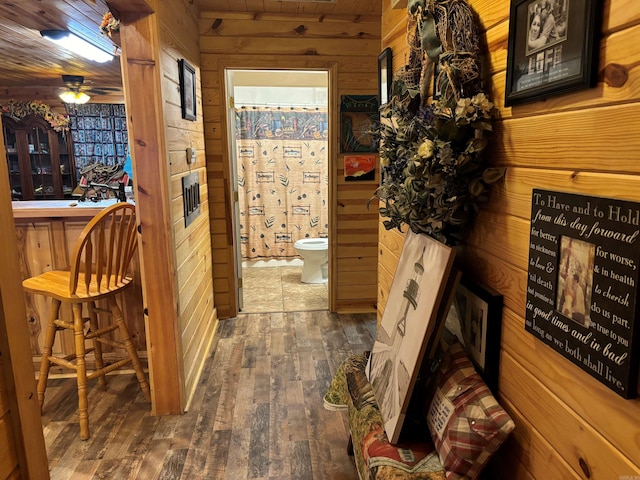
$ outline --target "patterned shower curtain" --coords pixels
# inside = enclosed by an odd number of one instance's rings
[[[244,107],[236,110],[236,139],[242,256],[246,259],[293,257],[297,255],[293,244],[301,238],[328,237],[328,159],[328,119],[326,110],[283,107]]]

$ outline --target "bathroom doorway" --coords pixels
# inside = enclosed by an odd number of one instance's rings
[[[301,244],[319,238],[326,242],[325,253],[328,260],[329,212],[329,72],[305,70],[257,70],[229,69],[224,72],[228,102],[227,115],[234,204],[234,240],[238,278],[238,305],[242,313],[327,310],[329,305],[328,261],[318,266],[319,273],[313,277],[313,283],[302,282],[305,252]],[[312,262],[308,261],[306,279],[310,279],[308,269]]]

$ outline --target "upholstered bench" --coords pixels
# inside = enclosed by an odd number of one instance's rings
[[[435,392],[429,395],[424,433],[418,438],[394,444],[390,444],[384,430],[382,417],[365,373],[367,354],[352,355],[340,365],[324,398],[325,409],[348,411],[350,435],[349,453],[353,455],[360,480],[434,480],[477,479],[490,458],[514,428],[513,422],[493,397],[467,357],[460,343],[454,341],[442,355],[435,379]]]

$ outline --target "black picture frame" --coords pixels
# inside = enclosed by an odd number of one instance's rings
[[[196,77],[195,68],[192,66],[184,59],[178,59],[181,104],[182,116],[185,120],[195,121],[197,112],[196,107]]]
[[[637,286],[640,282],[640,251],[636,242],[640,235],[640,203],[613,198],[590,196],[572,193],[532,189],[527,295],[526,300],[525,330],[622,397],[627,399],[636,397],[640,356],[638,346],[640,331],[637,320],[640,310]]]
[[[392,65],[392,57],[393,55],[391,47],[387,47],[382,51],[378,57],[378,76],[379,80],[378,85],[378,93],[379,105],[382,106],[386,104],[390,100],[391,96],[393,76]]]
[[[374,132],[380,120],[378,99],[376,95],[341,95],[340,114],[340,153],[369,152],[378,152],[378,142],[374,135]]]
[[[503,295],[489,287],[478,283],[463,274],[457,287],[453,301],[448,313],[446,325],[449,330],[456,334],[465,347],[467,355],[486,384],[493,393],[497,392],[498,387]]]
[[[511,0],[505,96],[505,106],[512,106],[594,86],[597,81],[597,74],[599,43],[599,32],[601,5],[601,0]]]

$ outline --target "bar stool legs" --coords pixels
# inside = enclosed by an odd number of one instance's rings
[[[57,320],[61,301],[52,297],[51,308],[48,321],[41,361],[39,377],[37,388],[37,394],[40,407],[42,409],[44,402],[44,396],[51,363],[50,364],[49,358],[52,354],[52,349],[57,328],[54,321]]]
[[[90,435],[89,429],[88,414],[87,383],[85,352],[84,323],[82,316],[82,304],[72,304],[73,318],[73,323],[76,364],[77,377],[78,399],[78,409],[80,429],[80,438],[84,440],[88,439]]]
[[[151,401],[150,388],[149,383],[148,383],[138,356],[134,346],[131,340],[129,332],[125,322],[123,314],[114,298],[108,298],[109,307],[112,313],[112,319],[118,327],[120,333],[121,341],[128,354],[140,385],[142,391],[147,401]]]
[[[73,323],[65,322],[59,318],[61,301],[53,298],[45,337],[45,341],[40,368],[40,374],[37,387],[38,400],[42,409],[51,364],[53,363],[76,371],[80,436],[82,440],[88,439],[90,435],[88,412],[88,403],[87,380],[98,378],[99,385],[106,386],[106,374],[131,362],[142,391],[147,401],[151,401],[150,387],[124,319],[124,316],[114,297],[106,297],[107,309],[96,308],[94,301],[86,302],[89,318],[82,317],[82,303],[72,303]],[[72,329],[74,337],[74,353],[63,358],[55,357],[52,352],[57,330]],[[102,343],[127,350],[127,358],[106,366],[103,360]],[[86,354],[94,351],[96,369],[88,374],[86,363]],[[100,329],[98,321],[98,313],[111,317],[109,324]],[[100,337],[112,333],[115,329],[119,331],[119,341]],[[87,351],[85,341],[91,339],[93,348]],[[90,329],[85,333],[85,323],[88,319]]]

